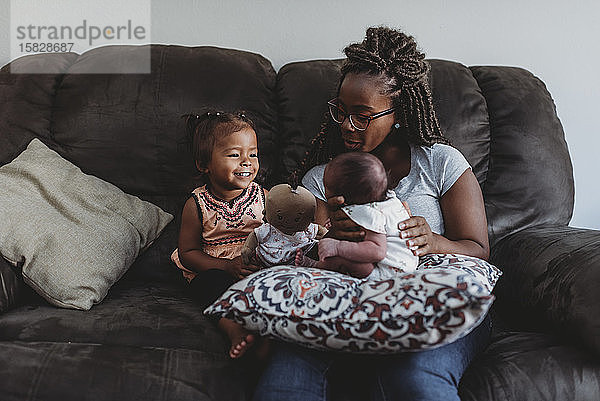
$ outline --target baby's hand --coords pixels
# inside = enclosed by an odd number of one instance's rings
[[[338,245],[339,241],[335,239],[329,238],[324,238],[319,241],[318,246],[319,260],[322,261],[326,258],[333,257],[338,255]]]
[[[257,270],[260,263],[257,257],[256,258],[256,253],[254,249],[250,249],[245,247],[242,250],[241,254],[242,264],[244,265],[253,266]]]
[[[243,278],[253,273],[259,269],[259,267],[254,265],[248,264],[244,264],[240,255],[238,257],[231,259],[227,265],[226,270],[231,275],[238,280]]]

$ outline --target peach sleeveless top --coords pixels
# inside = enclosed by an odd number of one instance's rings
[[[198,209],[198,214],[202,222],[203,231],[202,236],[202,250],[209,255],[218,258],[232,259],[240,255],[242,246],[249,234],[263,223],[263,212],[265,204],[265,191],[259,184],[252,182],[239,196],[230,201],[226,201],[218,198],[204,185],[195,189],[192,194]],[[170,257],[173,261],[182,271],[184,277],[189,282],[197,275],[182,265],[179,259],[177,248]]]

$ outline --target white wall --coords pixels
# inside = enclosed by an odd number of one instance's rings
[[[556,0],[387,0],[371,2],[350,0],[313,0],[295,1],[273,0],[193,0],[163,1],[153,0],[152,5],[152,42],[191,45],[212,45],[248,50],[259,53],[270,59],[276,69],[291,61],[320,58],[340,58],[345,44],[362,40],[366,26],[387,25],[403,29],[414,36],[429,58],[444,58],[470,65],[512,65],[527,68],[545,82],[556,103],[558,114],[563,124],[575,171],[576,198],[574,217],[570,225],[600,229],[600,212],[596,206],[600,197],[597,154],[600,149],[600,137],[597,119],[600,112],[600,75],[594,71],[600,67],[600,2],[593,0],[562,1]],[[8,27],[9,23],[8,0],[0,0],[0,65],[8,62]],[[68,13],[69,9],[61,9],[59,0],[55,0],[56,13]]]

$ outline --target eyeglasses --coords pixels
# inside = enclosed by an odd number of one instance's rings
[[[348,114],[343,110],[340,107],[336,102],[336,99],[333,99],[327,102],[329,109],[330,114],[333,120],[340,125],[345,121],[346,117],[348,117],[351,125],[355,129],[359,131],[365,131],[368,127],[370,122],[375,119],[383,116],[391,114],[397,108],[395,107],[391,108],[369,116],[364,114],[356,113],[352,113]]]

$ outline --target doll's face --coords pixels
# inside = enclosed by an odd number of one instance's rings
[[[297,232],[305,230],[313,220],[316,207],[316,201],[313,195],[309,191],[302,187],[292,190],[288,184],[280,184],[275,186],[269,191],[266,201],[265,214],[267,222],[286,234],[291,235]]]

